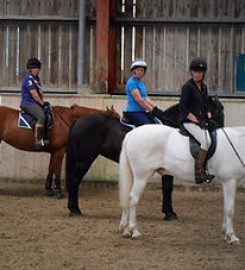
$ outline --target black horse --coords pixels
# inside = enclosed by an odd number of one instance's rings
[[[82,215],[78,204],[78,194],[79,186],[84,176],[98,156],[101,155],[118,163],[122,142],[127,132],[128,132],[132,129],[121,124],[119,119],[110,116],[98,114],[84,116],[76,120],[70,129],[67,146],[66,163],[66,186],[68,193],[68,207],[70,211],[70,216]],[[172,204],[173,176],[166,175],[162,177],[162,186],[163,198],[162,211],[165,215],[165,220],[177,219],[177,216],[173,209]],[[178,127],[178,121],[179,113],[178,104],[175,104],[165,111],[157,110],[157,117],[161,120],[163,124],[172,126],[173,127]],[[220,102],[217,97],[210,97],[210,106],[213,118],[217,123],[219,127],[224,127],[224,119],[223,106]]]

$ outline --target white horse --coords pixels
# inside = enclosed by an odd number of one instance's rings
[[[122,212],[119,229],[123,232],[124,237],[138,238],[140,235],[136,225],[136,207],[147,182],[156,171],[161,175],[166,174],[174,176],[181,180],[195,182],[194,171],[194,160],[190,153],[189,146],[189,138],[180,134],[178,129],[162,125],[144,125],[128,133],[123,142],[120,158],[119,177],[119,195]],[[234,205],[237,182],[245,176],[245,126],[243,127],[232,127],[222,128],[217,130],[217,147],[215,153],[209,160],[207,166],[209,173],[215,175],[214,181],[218,182],[222,185],[224,204],[224,214],[222,228],[226,241],[230,244],[239,243],[239,239],[236,236],[233,229],[233,223]]]

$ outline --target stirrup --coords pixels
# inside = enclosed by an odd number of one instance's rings
[[[42,145],[41,141],[36,142],[34,144],[34,148],[37,150],[41,150],[43,146]]]
[[[196,173],[195,176],[195,183],[197,184],[201,184],[205,182],[207,182],[208,176],[205,171],[201,171],[203,172]]]
[[[45,139],[42,138],[40,141],[42,147],[47,147],[49,144],[49,140]]]
[[[40,150],[44,149],[44,148],[49,146],[49,141],[47,140],[42,139],[37,142],[35,142],[34,146],[36,150]]]
[[[208,173],[207,178],[206,182],[208,183],[211,183],[215,176],[213,175],[209,175]]]

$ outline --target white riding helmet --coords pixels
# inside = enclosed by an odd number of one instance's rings
[[[138,60],[133,61],[131,67],[131,71],[135,69],[136,68],[141,67],[145,69],[146,72],[147,67],[147,63],[143,60],[142,59],[138,59]]]

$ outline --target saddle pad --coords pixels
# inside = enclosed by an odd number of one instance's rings
[[[22,128],[31,129],[32,129],[31,125],[27,122],[30,121],[32,119],[30,115],[22,112],[19,112],[18,123],[18,127]]]
[[[124,116],[120,118],[120,123],[125,126],[129,127],[133,129],[136,128],[135,124],[134,124]],[[161,120],[156,117],[153,117],[152,120],[154,124],[163,124]]]
[[[120,123],[123,125],[133,129],[136,127],[135,125],[129,122],[128,121],[128,120],[122,117],[121,119],[120,117]]]

